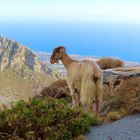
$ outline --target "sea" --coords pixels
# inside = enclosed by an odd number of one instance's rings
[[[86,23],[80,22],[75,23],[73,22],[48,22],[50,21],[41,22],[37,21],[23,22],[5,21],[7,22],[0,22],[0,35],[3,35],[8,38],[14,40],[35,51],[39,51],[52,52],[53,48],[60,46],[65,46],[67,50],[68,54],[76,54],[85,56],[106,57],[111,57],[118,58],[123,60],[128,61],[140,62],[140,24],[110,23],[90,23],[84,22]]]

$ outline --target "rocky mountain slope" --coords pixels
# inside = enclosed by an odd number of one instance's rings
[[[9,68],[18,74],[25,78],[32,78],[29,76],[31,76],[29,71],[36,72],[34,73],[46,74],[51,75],[52,74],[52,70],[51,69],[46,66],[48,65],[43,64],[35,54],[31,50],[24,46],[20,44],[15,41],[7,39],[6,37],[0,36],[0,67],[1,71],[2,71],[7,68]]]
[[[30,97],[31,95],[33,96],[37,93],[43,88],[49,85],[53,82],[60,78],[60,77],[59,73],[55,71],[50,68],[38,58],[38,56],[31,50],[15,41],[9,39],[3,36],[0,36],[0,80],[1,78],[0,87],[0,103],[2,102],[6,103],[10,101],[17,99],[22,99]]]

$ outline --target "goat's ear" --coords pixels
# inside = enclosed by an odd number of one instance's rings
[[[67,52],[66,51],[65,47],[61,46],[63,47],[60,47],[59,51],[65,53],[63,52]]]

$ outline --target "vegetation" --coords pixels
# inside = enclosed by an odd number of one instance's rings
[[[0,111],[0,139],[21,139],[32,140],[37,139],[46,140],[44,139],[51,140],[68,140],[80,135],[89,131],[90,126],[99,124],[99,119],[96,117],[91,116],[83,111],[82,109],[71,109],[68,105],[66,101],[61,99],[55,99],[50,97],[48,98],[37,98],[29,99],[31,100],[27,103],[23,101],[19,101],[13,104],[11,108],[12,109],[7,109]]]
[[[113,121],[117,120],[121,118],[121,116],[118,111],[113,111],[115,112],[111,111],[113,112],[109,112],[106,117],[107,121]]]
[[[42,90],[40,93],[41,96],[46,97],[61,98],[62,100],[62,98],[69,102],[70,103],[71,103],[71,99],[70,92],[68,87],[67,82],[66,80],[60,80],[62,79],[58,80],[52,83],[50,86],[46,87],[43,89]]]
[[[103,96],[104,105],[101,111],[101,116],[100,116],[104,122],[113,121],[117,120],[123,117],[133,113],[139,113],[140,111],[140,78],[136,77],[132,78],[132,77],[127,79],[121,80],[117,88],[114,88],[112,92],[110,91],[108,86],[104,84],[104,98]],[[47,97],[49,96],[57,98],[63,98],[70,103],[71,103],[69,92],[66,81],[64,80],[58,80],[49,87],[45,89],[41,92],[42,95]],[[113,95],[112,93],[113,91]]]
[[[43,97],[34,98],[29,100],[29,102],[20,101],[13,103],[10,109],[6,108],[5,110],[0,110],[0,140],[36,140],[34,139],[43,140],[72,140],[72,139],[76,140],[80,140],[85,139],[80,135],[89,131],[91,125],[97,125],[102,121],[96,117],[92,117],[81,109],[73,109],[68,105],[72,102],[69,98],[69,91],[65,80],[59,80],[54,83],[49,87],[44,89],[41,93],[42,93]],[[110,91],[108,86],[104,85],[104,102],[106,105],[101,113],[103,122],[114,121],[123,117],[130,114],[140,112],[140,78],[133,77],[135,78],[130,78],[122,80],[116,89],[113,90],[113,96]],[[54,99],[58,97],[60,99]]]
[[[135,113],[136,113],[140,112],[140,78],[133,78],[129,79],[122,81],[122,84],[120,86],[117,90],[117,92],[120,97],[120,99],[122,103],[122,107],[125,108],[125,109],[128,114]]]
[[[106,104],[102,110],[104,113],[105,111],[105,120],[108,121],[112,121],[116,120],[133,113],[139,113],[140,111],[140,78],[132,78],[128,79],[122,80],[119,86],[115,91],[114,89],[113,95],[109,94],[109,91],[105,85],[104,90],[104,100],[106,103]]]
[[[120,67],[123,67],[124,65],[123,61],[119,60],[120,59],[108,58],[102,58],[98,60],[97,63],[100,67],[102,69],[108,69]]]
[[[50,87],[56,88],[67,87],[68,85],[66,80],[64,80],[60,79],[56,81],[51,84]]]

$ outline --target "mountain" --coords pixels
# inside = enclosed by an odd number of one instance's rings
[[[56,72],[56,73],[48,66],[42,61],[40,59],[33,51],[26,47],[16,42],[17,41],[10,40],[7,38],[3,36],[0,36],[0,70],[2,71],[8,68],[10,68],[12,71],[26,79],[36,79],[36,77],[34,77],[34,73],[41,74],[47,76],[54,76],[54,73],[59,75],[60,74]]]
[[[41,89],[49,85],[61,77],[61,75],[57,72],[48,67],[47,64],[43,63],[33,51],[26,47],[13,40],[11,40],[3,36],[0,36],[0,80],[1,78],[0,87],[0,103],[6,103],[13,100],[22,99],[27,99],[30,97],[35,96],[39,91],[40,93]]]
[[[37,73],[51,74],[52,73],[51,69],[46,66],[48,65],[43,64],[35,54],[31,50],[24,46],[20,44],[15,41],[10,40],[5,37],[1,36],[0,37],[0,67],[2,71],[6,68],[9,68],[19,74],[24,77],[28,77],[29,76],[29,72],[28,74],[27,69]]]

